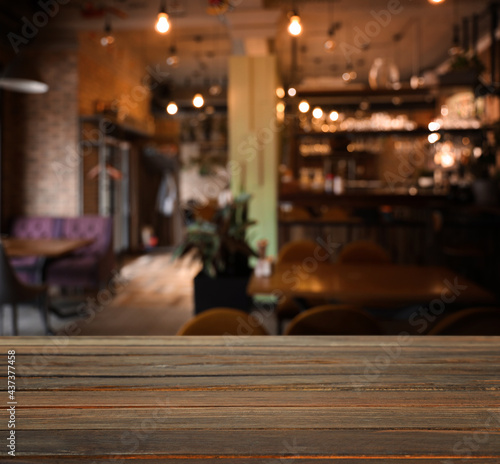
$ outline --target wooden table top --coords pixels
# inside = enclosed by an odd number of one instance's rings
[[[205,464],[219,462],[234,464],[288,463],[305,464],[347,463],[351,464],[452,463],[458,462],[499,464],[500,457],[500,337],[222,337],[4,337],[0,339],[3,372],[0,428],[4,441],[9,436],[8,423],[7,350],[15,351],[15,463],[111,463],[132,462],[154,464],[169,462]],[[9,459],[5,442],[1,454]]]
[[[13,257],[35,256],[46,257],[57,257],[74,251],[80,248],[88,245],[92,243],[94,239],[34,239],[12,238],[3,238],[2,242],[5,248],[7,255]]]
[[[277,263],[272,275],[268,277],[251,277],[247,291],[250,295],[265,294],[287,295],[293,297],[317,297],[336,300],[346,303],[374,306],[381,305],[405,305],[423,303],[429,303],[436,298],[442,300],[446,303],[487,304],[496,302],[494,295],[447,268],[427,266],[344,264],[310,263],[298,263]]]

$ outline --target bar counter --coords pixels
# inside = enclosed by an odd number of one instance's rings
[[[3,367],[1,428],[4,442],[1,462],[66,464],[118,462],[233,463],[293,462],[298,463],[444,463],[460,462],[493,464],[500,462],[500,337],[410,337],[402,334],[392,337],[81,337],[5,337],[1,339]],[[8,352],[15,368],[13,400],[7,393]],[[9,442],[15,449],[15,459],[7,455]],[[14,440],[7,423],[15,420]],[[8,412],[9,402],[15,402],[14,414]]]

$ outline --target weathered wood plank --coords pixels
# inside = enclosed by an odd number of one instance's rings
[[[340,347],[353,346],[373,347],[381,343],[391,344],[397,342],[398,336],[372,336],[368,337],[348,336],[295,336],[291,337],[275,336],[256,336],[252,337],[238,336],[198,336],[194,337],[166,336],[139,337],[135,336],[93,337],[18,337],[8,336],[0,338],[0,345],[9,347],[18,346],[93,346],[102,348],[106,346],[124,347],[145,346],[178,346],[223,347],[228,345],[235,346],[253,346],[262,347],[273,346],[284,347],[288,346],[295,347],[312,346],[310,347],[336,346]],[[419,337],[411,337],[411,345],[417,347],[452,347],[459,348],[481,346],[485,347],[500,346],[500,337],[488,336],[459,337],[451,336],[433,336]]]
[[[85,463],[124,462],[221,462],[230,463],[311,462],[380,463],[427,462],[439,464],[454,462],[498,463],[500,456],[500,337],[412,337],[408,343],[399,343],[396,337],[243,337],[229,341],[223,337],[182,337],[61,339],[20,337],[1,340],[3,362],[7,348],[16,348],[17,462]],[[395,348],[397,353],[384,363],[376,364],[378,357],[387,353],[387,347]],[[0,410],[0,429],[6,434],[7,410]],[[0,386],[6,391],[5,371]]]
[[[254,376],[214,376],[130,377],[108,377],[104,376],[88,377],[38,377],[18,378],[17,390],[21,391],[28,390],[61,390],[84,391],[96,389],[103,390],[121,390],[126,389],[149,390],[205,390],[216,389],[229,391],[234,389],[243,390],[271,390],[280,391],[300,389],[305,391],[318,390],[333,391],[379,389],[390,391],[420,390],[441,391],[455,390],[470,391],[500,390],[500,379],[496,376],[482,376],[478,375],[464,376],[441,376],[437,374],[413,379],[404,375],[375,375],[367,378],[345,375],[321,375],[309,376],[297,374],[296,375]]]
[[[378,456],[393,457],[438,457],[451,459],[472,456],[492,457],[500,456],[500,432],[489,431],[480,436],[482,443],[473,449],[465,443],[474,439],[471,431],[369,430],[277,430],[269,429],[264,432],[252,430],[233,431],[205,430],[157,431],[154,422],[144,428],[138,423],[136,429],[124,431],[108,430],[104,433],[98,430],[76,431],[61,430],[39,431],[17,431],[18,456],[41,455],[87,455],[91,456],[110,455],[161,455],[169,457],[220,456],[262,457],[262,459],[287,457],[366,457]]]
[[[60,458],[37,456],[36,458],[16,457],[15,464],[42,464],[46,463],[57,464],[73,464],[77,463],[86,464],[98,464],[102,463],[123,464],[130,462],[134,464],[191,464],[194,462],[197,464],[213,464],[217,462],[222,462],[226,464],[270,464],[275,463],[320,464],[422,464],[423,462],[431,464],[455,464],[457,456],[450,456],[445,460],[441,457],[429,457],[413,459],[414,458],[397,458],[391,457],[389,462],[387,457],[351,458],[334,457],[309,459],[296,456],[289,458],[282,456],[267,458],[258,457],[254,458],[230,458],[224,457],[222,461],[219,457],[205,458],[201,457],[185,458],[171,457],[155,458],[155,457],[143,459],[139,456],[129,456],[130,460],[123,460],[114,456],[110,457],[99,456],[97,461],[96,457],[82,457]],[[468,464],[498,464],[498,459],[485,457],[477,458],[469,458],[465,462]]]
[[[330,407],[404,407],[408,409],[422,405],[431,408],[458,406],[465,408],[500,408],[500,391],[482,391],[478,394],[474,394],[470,391],[452,390],[420,391],[416,390],[406,391],[383,391],[379,390],[341,391],[294,390],[290,391],[243,391],[239,390],[225,391],[214,390],[194,391],[132,391],[110,390],[105,392],[95,391],[57,391],[23,391],[20,399],[22,408],[78,408],[91,406],[108,408],[135,407],[149,408],[167,404],[171,407],[234,407],[243,405],[255,407]]]
[[[92,430],[126,430],[133,429],[141,424],[153,422],[155,430],[293,430],[297,429],[310,430],[320,429],[337,430],[360,429],[469,430],[474,431],[478,429],[500,431],[500,414],[489,408],[466,408],[454,407],[429,408],[425,405],[411,408],[411,413],[406,407],[357,407],[311,407],[305,408],[273,407],[263,408],[241,407],[170,408],[167,400],[162,404],[152,408],[119,408],[109,409],[104,412],[101,408],[45,409],[17,409],[17,418],[22,430]],[[8,420],[8,412],[0,409],[0,424],[6,424]]]

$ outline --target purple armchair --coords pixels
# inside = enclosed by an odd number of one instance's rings
[[[46,269],[46,284],[64,287],[101,288],[108,282],[115,264],[114,259],[112,218],[97,216],[84,216],[73,218],[62,218],[60,237],[72,239],[91,238],[95,241],[87,246],[79,249],[70,255],[58,259],[48,263]]]
[[[18,217],[14,222],[11,231],[11,236],[18,238],[29,238],[33,239],[52,238],[58,236],[61,223],[61,219],[45,217]],[[39,283],[41,279],[39,275],[42,264],[36,256],[29,256],[27,257],[19,257],[10,259],[11,264],[20,280],[29,284]]]

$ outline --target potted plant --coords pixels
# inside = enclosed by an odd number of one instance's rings
[[[247,228],[256,222],[247,219],[248,202],[251,196],[247,194],[240,194],[224,207],[217,209],[210,220],[198,220],[188,226],[185,238],[174,252],[174,258],[182,257],[191,252],[194,258],[201,260],[202,268],[199,274],[195,277],[194,282],[195,312],[198,313],[209,308],[222,306],[245,310],[249,309],[251,305],[251,299],[246,293],[246,288],[252,271],[248,261],[250,256],[257,256],[256,252],[249,246],[246,240]]]

